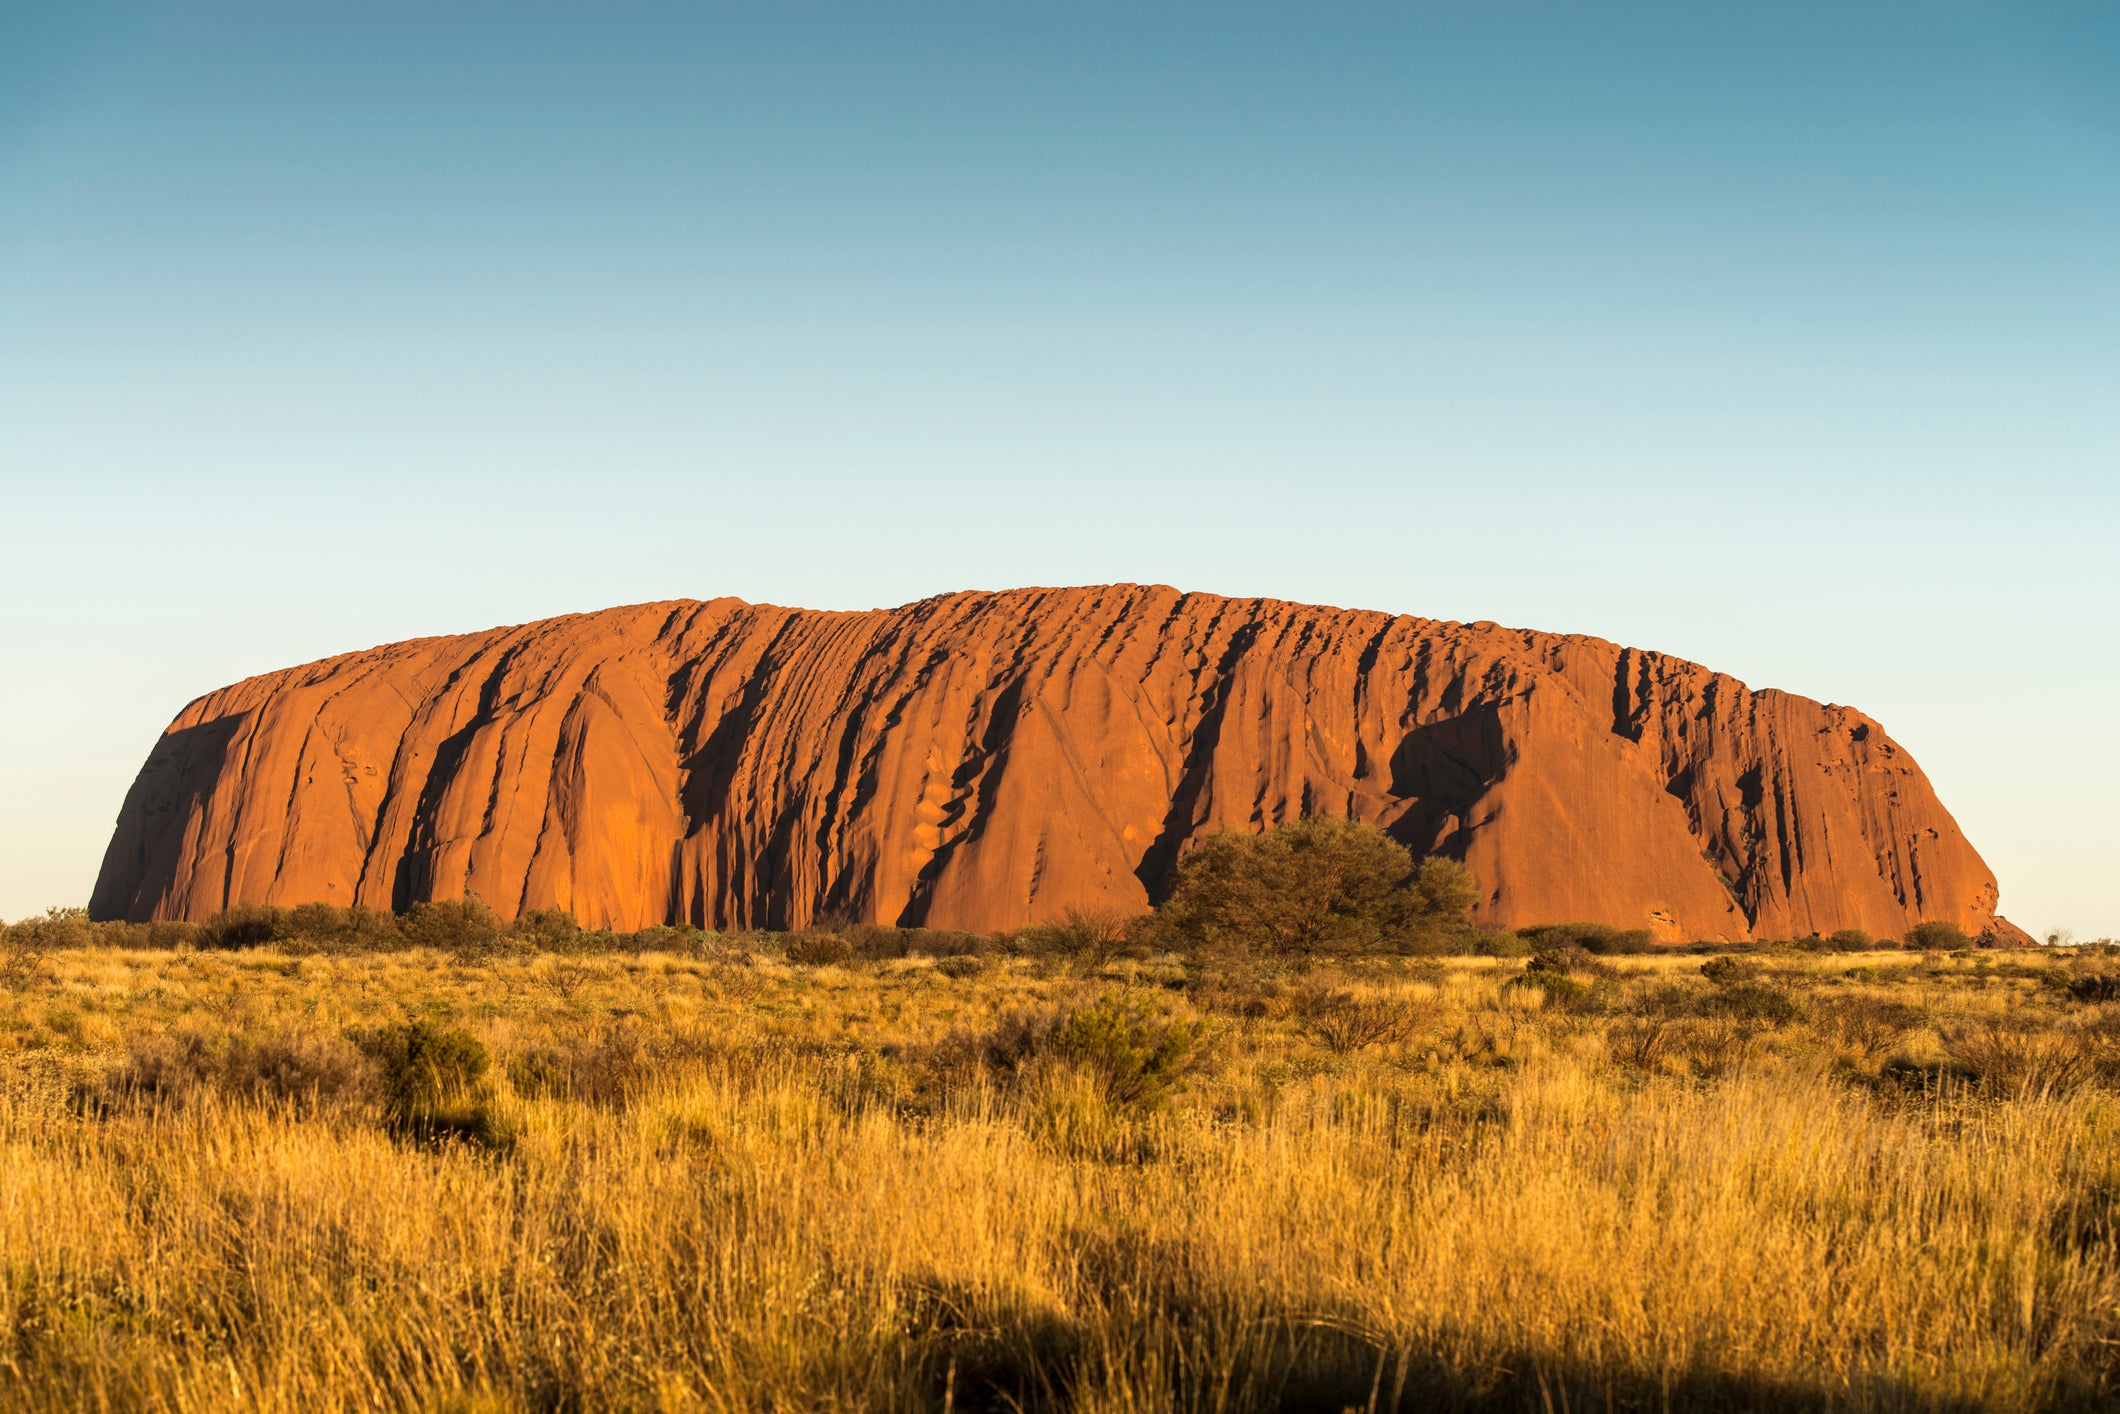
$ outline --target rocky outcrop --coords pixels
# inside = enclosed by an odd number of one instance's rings
[[[322,901],[396,907],[473,892],[503,912],[557,905],[592,925],[801,926],[822,915],[987,931],[1085,909],[1143,910],[1187,844],[1222,826],[1255,829],[1305,813],[1345,813],[1379,824],[1415,848],[1462,856],[1488,892],[1482,913],[1496,924],[1596,920],[1678,940],[1799,935],[1851,926],[1892,937],[1922,919],[1995,929],[1996,882],[1909,756],[1859,711],[1744,685],[1691,663],[1590,638],[1133,586],[955,594],[878,612],[812,612],[717,599],[636,606],[352,653],[244,681],[192,702],[159,740],[125,802],[90,908],[97,917],[202,919],[233,903]]]

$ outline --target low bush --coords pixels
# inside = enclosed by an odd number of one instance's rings
[[[1014,946],[1026,955],[1068,958],[1093,971],[1117,959],[1131,944],[1137,921],[1115,911],[1070,909],[1061,919],[1033,925],[1017,931],[1012,940]]]
[[[267,905],[242,905],[219,912],[203,926],[200,936],[200,946],[219,949],[255,948],[294,939],[293,910]]]
[[[30,985],[42,972],[49,947],[33,928],[19,927],[0,930],[0,990],[14,990]]]
[[[1804,1013],[1802,1005],[1786,990],[1762,981],[1748,980],[1721,985],[1700,1000],[1703,1013],[1778,1026],[1800,1020]]]
[[[1528,960],[1522,973],[1505,984],[1505,990],[1538,990],[1549,1003],[1564,1004],[1584,1001],[1590,996],[1592,980],[1603,976],[1609,970],[1587,953],[1575,947],[1541,949]]]
[[[1626,955],[1647,953],[1654,949],[1653,935],[1646,929],[1624,930],[1603,924],[1579,922],[1561,924],[1537,925],[1519,930],[1520,935],[1536,951],[1571,949],[1595,955]]]
[[[468,961],[489,955],[501,946],[508,933],[492,910],[474,894],[458,899],[432,900],[416,904],[398,925],[405,941],[412,946],[447,952]]]
[[[1178,862],[1167,895],[1148,929],[1169,945],[1191,948],[1231,948],[1303,957],[1318,952],[1437,951],[1464,941],[1479,891],[1462,864],[1436,857],[1417,864],[1409,850],[1372,825],[1345,818],[1319,816],[1288,822],[1258,834],[1227,829],[1208,837]]]
[[[1051,1052],[1095,1071],[1111,1101],[1125,1108],[1158,1108],[1197,1058],[1199,1047],[1209,1033],[1206,1020],[1164,1019],[1147,999],[1113,994],[1074,1012],[1050,1034]]]
[[[2068,980],[2065,985],[2066,992],[2073,999],[2080,1002],[2101,1003],[2120,1001],[2120,974],[2094,973]]]
[[[220,1045],[195,1030],[135,1037],[123,1062],[101,1082],[100,1091],[108,1101],[159,1103],[180,1100],[201,1091],[212,1091],[236,1098],[284,1105],[302,1114],[336,1104],[366,1100],[372,1092],[372,1074],[356,1048],[342,1040],[298,1029],[272,1031],[257,1037],[237,1037]]]
[[[1907,930],[1904,940],[1907,947],[1924,951],[1950,952],[1970,947],[1973,940],[1957,925],[1942,921],[1924,921]]]
[[[635,1101],[680,1061],[680,1047],[666,1034],[648,1033],[624,1020],[605,1027],[591,1040],[533,1048],[509,1060],[506,1071],[517,1094],[532,1098],[557,1098],[619,1109]]]
[[[1760,978],[1764,970],[1759,963],[1747,958],[1726,955],[1713,958],[1701,965],[1700,974],[1717,987],[1730,987]]]
[[[855,960],[855,951],[850,941],[835,932],[806,932],[789,934],[784,944],[784,954],[788,962],[795,965],[816,967],[844,965]]]
[[[1298,996],[1293,1010],[1304,1033],[1334,1053],[1348,1055],[1372,1046],[1404,1042],[1417,1034],[1428,1015],[1428,1009],[1405,997],[1362,998],[1346,990],[1315,990]]]
[[[380,1066],[386,1120],[399,1132],[420,1140],[435,1141],[454,1138],[491,1147],[503,1146],[512,1137],[480,1087],[491,1061],[483,1041],[467,1030],[416,1022],[386,1027],[363,1038],[363,1048]]]
[[[572,951],[579,945],[582,933],[579,923],[569,912],[557,908],[526,910],[515,919],[509,930],[514,937],[532,946],[549,951]]]

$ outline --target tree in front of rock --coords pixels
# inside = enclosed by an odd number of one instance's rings
[[[1459,862],[1438,856],[1417,861],[1410,850],[1373,825],[1345,818],[1318,816],[1295,820],[1257,834],[1226,829],[1207,838],[1178,862],[1169,894],[1157,910],[1153,926],[1172,943],[1203,947],[1231,946],[1294,955],[1372,951],[1439,952],[1464,942],[1480,891],[1470,872]]]

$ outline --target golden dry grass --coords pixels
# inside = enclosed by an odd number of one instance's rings
[[[0,1406],[22,1409],[1073,1409],[1796,1408],[1944,1410],[2111,1407],[2120,1378],[2120,1144],[2107,1008],[2073,1002],[2041,976],[2063,962],[1780,957],[1732,1004],[1685,958],[1628,959],[1570,1008],[1520,984],[1510,961],[1395,962],[1294,974],[1128,962],[1085,977],[1049,961],[794,968],[773,958],[336,956],[82,951],[59,952],[0,1002]],[[1049,1053],[1002,1065],[972,1043],[1018,1013],[1078,1007],[1111,992],[1214,1025],[1205,1060],[1164,1107],[1117,1105],[1092,1066]],[[420,1142],[386,1124],[351,1033],[416,1018],[476,1032],[494,1053],[488,1142]],[[1396,1007],[1384,1040],[1342,1036],[1320,1017],[1360,1004]],[[292,1084],[227,1059],[261,1040],[309,1058]]]

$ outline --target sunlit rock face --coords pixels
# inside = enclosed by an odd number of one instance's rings
[[[192,702],[157,742],[125,802],[91,905],[97,918],[202,919],[231,904],[319,902],[394,907],[473,892],[500,911],[563,907],[591,926],[801,927],[822,915],[986,931],[1087,910],[1145,910],[1187,844],[1218,828],[1258,829],[1309,812],[1371,820],[1415,848],[1463,857],[1486,890],[1483,919],[1499,925],[1594,920],[1678,940],[1797,936],[1851,926],[1889,937],[1924,919],[1995,931],[1996,882],[1910,757],[1859,711],[1744,685],[1693,663],[1584,637],[1122,585],[953,594],[886,611],[816,612],[719,599],[633,606],[355,652],[243,681]]]

